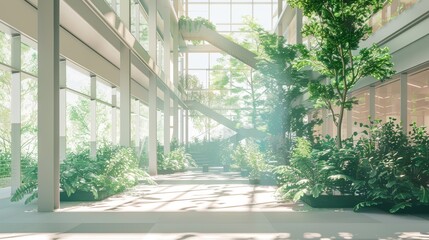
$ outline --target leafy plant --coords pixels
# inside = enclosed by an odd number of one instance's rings
[[[369,18],[383,8],[383,6],[392,0],[353,0],[349,1],[337,0],[289,0],[289,4],[302,10],[308,21],[303,28],[302,32],[304,36],[310,36],[318,43],[307,51],[303,51],[302,57],[295,66],[299,69],[309,66],[322,75],[321,79],[326,79],[328,83],[323,83],[318,79],[310,83],[308,88],[312,99],[316,101],[318,107],[323,107],[328,109],[332,115],[333,121],[337,128],[337,146],[342,147],[342,124],[345,110],[350,110],[355,101],[349,96],[349,92],[358,81],[364,77],[371,76],[379,80],[383,80],[390,77],[394,72],[388,47],[381,48],[374,44],[369,47],[359,48],[359,44],[371,34],[372,30],[367,22]],[[338,112],[334,111],[335,107],[339,108]]]
[[[148,174],[138,167],[138,160],[132,149],[123,147],[108,145],[104,145],[98,149],[96,158],[91,158],[88,149],[81,149],[77,152],[68,154],[66,159],[60,166],[60,184],[61,188],[69,196],[78,191],[91,192],[96,200],[100,192],[105,192],[109,194],[117,193],[135,185],[141,181],[151,184],[155,183]],[[38,169],[36,161],[31,161],[25,169],[23,183],[12,196],[11,201],[18,201],[23,198],[28,194],[32,194],[25,201],[26,204],[37,198],[37,180]]]
[[[356,181],[356,190],[365,192],[366,200],[355,207],[355,210],[365,207],[383,204],[390,206],[390,212],[394,213],[402,209],[414,206],[429,204],[429,153],[429,136],[424,127],[417,127],[414,123],[408,137],[400,125],[395,123],[395,119],[391,119],[383,125],[378,121],[374,122],[372,126],[364,133],[368,136],[360,140],[357,145],[361,150],[361,158],[365,161],[368,166],[368,171],[367,176],[363,179]]]
[[[174,172],[183,171],[191,167],[195,167],[196,165],[190,154],[186,152],[186,151],[185,147],[181,146],[182,147],[178,147],[174,150],[163,156],[162,161],[158,161],[158,171],[169,171]]]
[[[208,28],[212,30],[216,30],[216,26],[208,20],[204,18],[200,17],[198,17],[194,19],[191,18],[186,16],[181,16],[178,22],[179,28],[181,30],[185,30],[185,29],[191,32],[194,31],[199,31],[203,25],[204,26]],[[196,45],[200,44],[202,41],[197,40],[193,40],[192,42],[195,46]]]
[[[278,176],[278,182],[282,185],[278,190],[283,198],[298,201],[303,195],[311,195],[316,198],[322,194],[331,195],[338,193],[345,194],[352,194],[351,187],[352,182],[350,178],[346,173],[351,171],[356,165],[357,158],[352,150],[354,148],[339,149],[336,147],[334,139],[329,137],[320,141],[316,146],[312,146],[310,142],[302,138],[298,138],[293,149],[289,165],[276,167],[275,171]],[[348,140],[351,144],[347,146],[352,146],[353,140]]]

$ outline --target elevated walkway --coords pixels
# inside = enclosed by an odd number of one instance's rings
[[[183,26],[180,31],[181,31],[182,35],[185,40],[201,40],[206,41],[228,54],[236,58],[252,68],[257,69],[257,55],[240,45],[234,42],[220,34],[216,31],[210,29],[204,26],[199,27],[190,29],[189,26]]]

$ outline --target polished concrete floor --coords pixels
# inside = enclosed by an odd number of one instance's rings
[[[235,239],[239,240],[268,239],[276,240],[285,239],[429,239],[429,215],[392,215],[376,210],[363,213],[355,213],[349,209],[312,209],[302,204],[286,203],[275,198],[275,187],[249,185],[246,180],[233,173],[222,173],[215,170],[207,175],[196,171],[157,177],[158,186],[140,185],[125,193],[113,196],[103,201],[90,203],[86,202],[62,203],[61,209],[54,213],[37,213],[35,203],[25,206],[21,203],[10,203],[8,199],[0,199],[0,239],[173,239],[177,240],[212,239]]]

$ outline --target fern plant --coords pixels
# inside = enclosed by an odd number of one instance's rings
[[[69,196],[73,194],[77,191],[91,192],[97,200],[101,191],[110,194],[118,193],[137,184],[142,181],[149,184],[156,184],[150,176],[138,166],[138,160],[132,148],[121,147],[110,145],[103,145],[98,149],[96,158],[91,158],[88,149],[81,149],[77,152],[68,154],[66,160],[60,165],[60,185],[62,190]],[[12,196],[11,201],[18,201],[30,194],[25,201],[25,205],[38,198],[37,185],[38,185],[37,178],[37,163],[34,161],[25,169],[23,183]]]

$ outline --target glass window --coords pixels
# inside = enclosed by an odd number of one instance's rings
[[[158,34],[157,39],[157,65],[163,72],[164,70],[164,43],[160,36]]]
[[[382,120],[383,123],[389,120],[389,118],[395,118],[399,123],[400,119],[400,81],[397,79],[392,81],[387,84],[380,86],[375,89],[375,119]]]
[[[6,64],[6,65],[10,65],[11,63],[11,36],[8,34],[0,31],[0,62]]]
[[[88,72],[77,66],[68,61],[67,60],[66,69],[66,86],[69,88],[84,94],[89,95],[90,93],[90,85],[91,81],[89,72]]]
[[[365,124],[365,125],[369,124],[370,110],[369,100],[370,98],[369,89],[366,89],[352,94],[352,95],[355,99],[357,102],[357,104],[353,106],[352,111],[352,132],[357,132],[359,135],[364,129],[360,127],[360,123]]]
[[[22,153],[35,159],[36,159],[37,155],[37,111],[38,107],[37,102],[37,88],[38,84],[37,79],[31,76],[22,73],[21,88],[21,140],[23,144],[22,147]]]
[[[271,18],[269,17],[271,14],[271,4],[255,4],[254,7],[254,18],[256,22],[262,25],[262,27],[269,31],[273,28],[272,27]]]
[[[429,129],[429,69],[426,69],[413,74],[408,75],[408,112],[408,123],[411,124],[414,122],[419,126],[425,126]],[[408,130],[411,130],[410,126]]]
[[[205,89],[208,88],[209,85],[208,80],[208,70],[188,70],[188,75],[190,75],[195,76],[198,80],[199,84]]]
[[[248,16],[252,16],[252,4],[232,4],[232,11],[231,18],[232,16],[231,22],[234,23],[243,23],[244,17]]]
[[[21,69],[26,72],[36,75],[37,75],[38,71],[38,55],[37,50],[33,48],[26,44],[22,43],[21,46]]]
[[[228,23],[232,20],[230,19],[231,9],[230,4],[211,4],[210,7],[210,19],[214,24],[221,23]]]
[[[96,91],[96,98],[103,101],[111,104],[112,96],[112,87],[102,80],[98,79],[97,78]]]
[[[164,145],[164,116],[163,112],[159,111],[157,111],[157,136],[158,140],[161,145]]]
[[[106,142],[112,142],[112,123],[111,119],[112,113],[112,107],[103,103],[97,102],[96,107],[97,134],[97,140],[99,143]]]
[[[66,91],[67,117],[66,127],[67,145],[67,150],[72,152],[81,147],[88,148],[90,140],[90,106],[90,99],[77,94],[71,91]]]
[[[195,18],[200,17],[204,18],[209,19],[209,13],[208,4],[188,4],[188,16],[191,18]]]
[[[209,67],[209,54],[207,53],[189,53],[188,56],[188,68],[191,69],[208,69]]]

